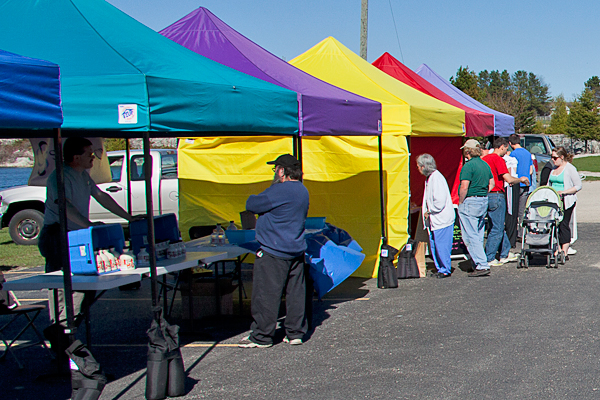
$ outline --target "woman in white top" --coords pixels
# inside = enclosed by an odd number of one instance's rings
[[[568,153],[565,148],[561,146],[552,151],[552,159],[555,166],[550,174],[548,184],[554,188],[563,199],[564,211],[564,215],[559,227],[559,243],[566,257],[567,256],[571,238],[570,220],[577,201],[576,193],[582,189],[582,184],[577,169],[570,163],[573,159],[573,155]]]
[[[419,156],[416,161],[419,172],[427,178],[425,184],[422,206],[422,211],[424,227],[428,230],[429,234],[432,257],[438,272],[436,275],[439,278],[445,278],[451,276],[451,254],[454,228],[455,212],[452,202],[450,193],[446,179],[438,170],[434,159],[431,155],[424,153]]]

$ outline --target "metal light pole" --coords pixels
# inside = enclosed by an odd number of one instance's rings
[[[368,0],[361,0],[361,18],[360,41],[360,55],[363,59],[367,60],[367,42],[368,20]]]

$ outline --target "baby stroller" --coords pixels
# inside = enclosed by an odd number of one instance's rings
[[[535,256],[545,256],[547,268],[557,268],[559,262],[564,265],[565,255],[560,249],[558,235],[558,227],[563,218],[563,204],[560,196],[555,189],[549,186],[540,186],[528,196],[524,213],[523,226],[522,243],[520,259],[518,265],[519,268],[528,268],[531,260]]]

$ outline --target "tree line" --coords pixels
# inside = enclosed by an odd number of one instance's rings
[[[515,117],[515,131],[522,134],[531,133],[564,134],[569,137],[584,140],[600,139],[600,80],[599,76],[593,76],[584,83],[584,89],[573,102],[567,102],[562,94],[553,98],[549,94],[549,87],[538,77],[534,73],[520,70],[512,74],[505,70],[501,72],[499,70],[489,71],[485,70],[478,73],[461,66],[454,77],[449,78],[452,84],[473,98],[493,109]],[[536,116],[551,116],[550,126],[545,127],[540,121],[536,122]]]

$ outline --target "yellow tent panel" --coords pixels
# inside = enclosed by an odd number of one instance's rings
[[[274,173],[266,163],[281,154],[292,153],[293,143],[291,138],[273,137],[236,137],[232,138],[200,138],[181,141],[179,152],[180,200],[179,221],[184,238],[189,240],[189,229],[193,226],[213,225],[219,222],[240,221],[239,213],[245,209],[245,203],[249,195],[259,193],[269,185]],[[371,278],[376,275],[376,265],[381,229],[379,194],[378,148],[377,137],[306,137],[302,139],[304,182],[310,194],[309,216],[326,216],[328,222],[345,230],[362,246],[367,257],[354,276]],[[395,247],[402,246],[407,240],[408,185],[405,177],[408,173],[408,151],[405,138],[400,136],[384,142],[384,170],[400,172],[384,175],[387,192],[387,198],[389,243]]]

